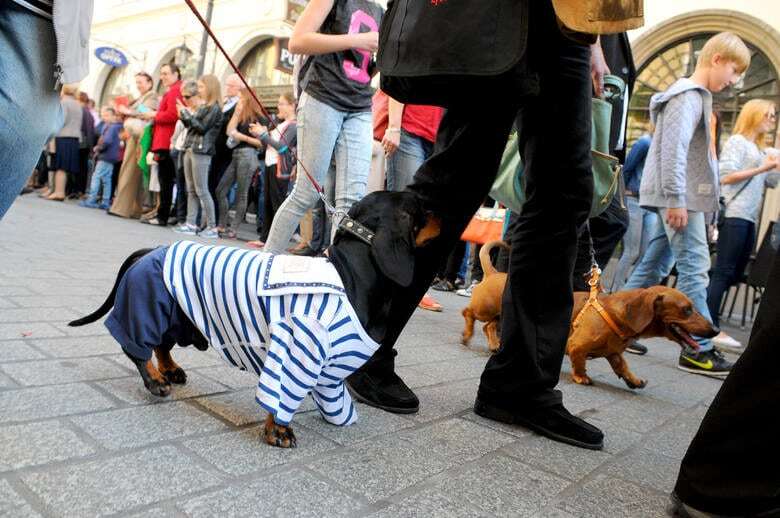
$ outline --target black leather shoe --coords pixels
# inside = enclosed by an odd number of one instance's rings
[[[645,355],[648,351],[647,347],[634,340],[629,343],[625,351],[632,354],[641,355]]]
[[[308,245],[307,245],[302,248],[295,249],[292,251],[292,255],[301,256],[315,257],[319,255],[319,253],[313,249]]]
[[[404,414],[411,414],[419,411],[419,400],[412,390],[408,387],[398,375],[393,372],[381,375],[367,373],[358,371],[347,378],[347,385],[350,392],[356,400],[377,408],[393,413]]]
[[[551,439],[586,449],[599,450],[603,449],[603,434],[599,429],[580,418],[571,414],[562,404],[522,411],[514,411],[506,410],[484,402],[477,398],[474,407],[474,412],[478,415],[493,420],[521,426],[529,429]]]

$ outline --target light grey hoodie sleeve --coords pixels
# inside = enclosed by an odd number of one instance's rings
[[[694,91],[687,91],[671,98],[664,109],[664,134],[661,146],[660,167],[663,196],[667,199],[669,208],[686,208],[686,202],[688,150],[696,128],[701,118],[702,110],[702,102],[701,95]]]

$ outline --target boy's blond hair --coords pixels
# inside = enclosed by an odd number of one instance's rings
[[[701,49],[698,59],[697,65],[710,66],[713,56],[719,54],[723,59],[737,64],[737,72],[741,74],[749,67],[751,59],[751,53],[741,38],[735,34],[730,32],[721,32],[710,38]]]

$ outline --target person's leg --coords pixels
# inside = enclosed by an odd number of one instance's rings
[[[216,205],[218,209],[218,213],[217,224],[224,228],[228,228],[228,211],[230,207],[228,198],[228,194],[236,178],[239,162],[240,153],[236,152],[227,168],[224,172],[215,191],[216,201]]]
[[[184,151],[177,151],[176,154],[174,164],[176,173],[175,182],[177,194],[176,193],[175,208],[176,218],[179,225],[186,222],[187,210],[187,185],[184,170]]]
[[[641,246],[643,214],[637,198],[633,196],[626,196],[626,203],[629,215],[629,225],[623,239],[623,248],[621,256],[616,267],[610,291],[613,292],[620,291],[624,286],[631,268],[639,258]]]
[[[237,184],[235,210],[235,216],[230,228],[235,232],[244,220],[246,212],[248,198],[248,194],[252,177],[257,169],[257,156],[253,149],[244,149],[233,153],[234,161],[238,160],[238,165],[236,168]]]
[[[157,219],[160,226],[166,226],[169,217],[172,204],[173,185],[175,180],[175,171],[173,162],[168,151],[158,151],[158,178],[160,186],[159,201],[159,206],[157,214]]]
[[[643,241],[647,242],[647,248],[622,289],[626,290],[651,287],[659,284],[670,272],[675,260],[663,223],[657,212],[646,211],[643,228]]]
[[[195,187],[197,195],[199,199],[201,208],[203,212],[203,222],[207,228],[212,228],[216,226],[215,206],[208,186],[209,176],[209,168],[211,161],[211,156],[201,154],[193,153],[193,177],[195,181]]]
[[[331,157],[346,114],[338,111],[304,93],[301,97],[298,109],[297,132],[297,148],[299,158],[316,181],[321,184],[327,172]],[[266,244],[265,250],[272,253],[285,253],[296,227],[306,211],[313,207],[319,198],[316,190],[304,172],[300,169],[298,178],[291,193],[280,206],[273,219]],[[370,127],[367,131],[370,140]]]
[[[58,93],[54,88],[52,67],[56,59],[56,42],[52,23],[11,2],[4,2],[0,7],[0,87],[0,155],[3,159],[3,172],[0,176],[0,220],[16,198],[34,166],[46,141],[62,126],[62,112]]]
[[[112,181],[114,170],[114,164],[105,161],[105,165],[101,180],[103,192],[101,208],[106,209],[110,208],[112,192]],[[96,172],[92,174],[96,174]]]
[[[396,150],[387,160],[386,182],[388,191],[400,191],[405,189],[413,180],[414,174],[419,168],[430,153],[426,154],[426,150],[424,146],[425,140],[402,129],[401,131],[399,147]]]
[[[354,203],[360,200],[366,194],[367,182],[371,165],[372,142],[371,129],[371,112],[348,113],[343,121],[342,128],[337,138],[334,153],[336,165],[334,206],[339,214],[346,214]],[[334,225],[331,230],[331,240],[338,226]]]
[[[105,162],[98,161],[94,172],[91,179],[88,195],[88,197],[85,201],[84,205],[96,204],[101,185],[101,178],[100,173],[102,169],[102,165]]]
[[[547,2],[531,4],[531,17],[536,14],[544,17],[543,22],[530,19],[529,51],[540,74],[540,95],[525,105],[517,122],[520,132],[519,146],[523,152],[527,199],[513,233],[508,278],[503,298],[501,349],[488,360],[479,388],[478,402],[513,412],[561,405],[561,393],[555,389],[559,379],[572,312],[572,276],[577,250],[577,235],[589,215],[593,188],[590,151],[591,113],[590,48],[576,44],[560,35],[554,15]],[[596,430],[593,436],[582,439],[600,443],[601,434]]]
[[[184,168],[187,196],[187,211],[186,222],[188,226],[195,227],[197,223],[197,219],[200,207],[200,202],[196,190],[194,175],[196,174],[192,151],[189,149],[184,152]]]
[[[737,218],[726,218],[718,236],[716,262],[715,268],[713,269],[707,296],[707,304],[714,325],[720,326],[719,315],[721,302],[724,294],[744,270],[744,264],[741,260],[745,247],[745,243],[748,238],[747,234],[748,226],[752,227],[752,223],[746,220]],[[736,270],[741,262],[743,271]]]
[[[628,224],[628,212],[621,204],[621,197],[617,193],[603,213],[589,220],[589,225],[596,261],[602,270],[606,269],[617,245],[625,234]],[[587,291],[586,277],[591,268],[590,246],[586,230],[582,228],[578,237],[577,256],[573,275],[574,291]]]
[[[263,202],[264,213],[262,223],[262,230],[260,233],[260,240],[264,242],[267,241],[276,211],[281,202],[277,204],[275,200],[279,199],[278,184],[275,177],[276,165],[266,166],[263,172],[264,176],[264,204]]]
[[[732,516],[780,516],[780,471],[776,468],[780,462],[780,420],[775,413],[780,404],[780,386],[778,382],[777,367],[780,362],[780,349],[776,346],[780,332],[780,252],[776,257],[750,338],[748,346],[734,366],[709,408],[683,459],[674,491],[682,503],[698,511]]]

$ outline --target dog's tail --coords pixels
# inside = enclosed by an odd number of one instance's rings
[[[105,302],[94,312],[82,318],[69,322],[69,326],[75,327],[85,325],[96,321],[109,312],[113,306],[119,284],[127,271],[135,262],[145,255],[155,249],[142,249],[134,252],[124,261],[120,268],[115,282],[111,292]]]
[[[480,264],[482,268],[484,277],[497,273],[496,269],[493,265],[491,260],[490,253],[495,246],[499,246],[509,251],[509,245],[503,241],[491,241],[482,246],[479,255]]]

